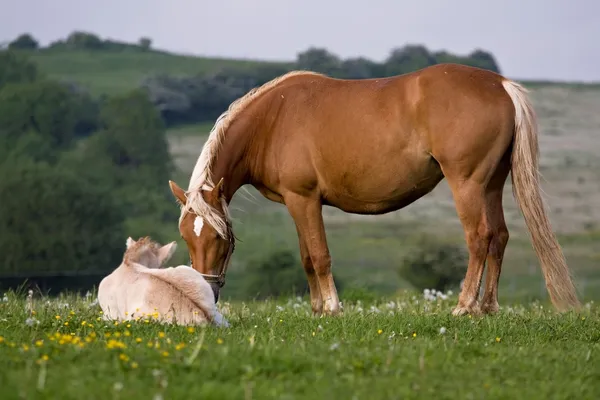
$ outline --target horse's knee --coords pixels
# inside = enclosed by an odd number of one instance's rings
[[[328,254],[318,254],[312,257],[312,264],[315,272],[320,276],[325,276],[330,274],[331,268],[331,256]]]

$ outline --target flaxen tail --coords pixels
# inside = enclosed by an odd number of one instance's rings
[[[506,79],[503,84],[515,107],[515,133],[513,145],[511,173],[513,185],[513,193],[522,212],[532,239],[533,246],[537,254],[552,303],[560,311],[579,308],[580,304],[577,298],[576,291],[565,258],[554,234],[541,196],[538,172],[539,153],[537,125],[536,116],[527,94],[527,90],[515,82]]]

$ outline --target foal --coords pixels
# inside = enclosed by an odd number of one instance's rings
[[[160,269],[172,256],[176,248],[175,242],[162,246],[145,236],[136,242],[131,238],[126,239],[127,248],[121,265],[101,281],[98,291],[98,300],[106,320],[130,320],[142,317],[152,317],[162,322],[173,323],[184,325],[203,325],[207,323],[228,326],[227,322],[216,308],[214,295],[210,286],[198,272],[187,266],[183,265],[173,268]]]

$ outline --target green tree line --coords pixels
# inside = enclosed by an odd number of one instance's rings
[[[10,50],[0,51],[0,198],[0,275],[33,272],[111,270],[120,262],[125,244],[126,233],[135,236],[150,235],[164,240],[156,227],[177,220],[177,211],[166,184],[173,168],[166,140],[164,122],[143,90],[97,101],[70,85],[46,78],[30,61]]]
[[[139,84],[140,89],[144,90],[160,114],[166,127],[187,123],[205,122],[213,120],[235,100],[249,90],[291,70],[301,69],[315,71],[339,78],[353,79],[383,77],[411,72],[432,65],[449,62],[473,66],[497,72],[501,72],[493,55],[481,49],[476,50],[465,56],[454,55],[445,51],[432,52],[422,45],[409,44],[391,50],[387,58],[380,63],[361,57],[343,59],[324,48],[312,47],[298,54],[293,62],[283,64],[257,63],[256,67],[224,68],[216,71],[188,76],[173,76],[158,74],[146,76]],[[128,43],[111,40],[105,40],[92,33],[79,31],[74,31],[63,40],[52,41],[46,48],[41,48],[38,41],[30,34],[24,33],[7,44],[9,49],[25,51],[64,51],[75,50],[95,52],[157,52],[152,46],[152,39],[143,37],[136,43]]]

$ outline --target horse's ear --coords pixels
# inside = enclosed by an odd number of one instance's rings
[[[169,184],[170,188],[178,203],[183,206],[187,202],[184,190],[178,186],[175,182],[169,180]]]
[[[213,192],[216,196],[217,199],[221,199],[222,195],[223,197],[224,189],[224,181],[222,177],[214,188],[213,191]]]
[[[126,248],[128,249],[133,245],[136,243],[131,237],[128,237],[126,241]]]
[[[177,247],[177,243],[176,242],[172,242],[168,244],[161,247],[158,251],[158,256],[159,262],[161,265],[170,259],[173,255]]]

